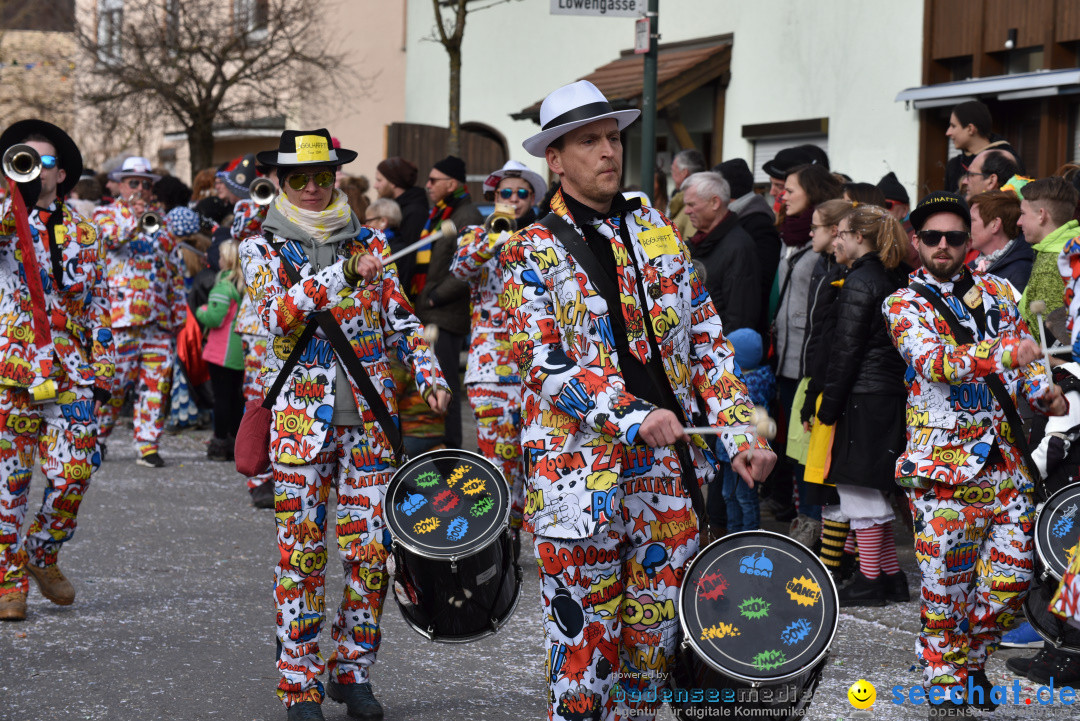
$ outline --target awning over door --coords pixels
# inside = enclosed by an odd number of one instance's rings
[[[913,103],[915,109],[920,109],[954,105],[967,100],[991,97],[1005,101],[1080,93],[1080,69],[1074,68],[977,78],[905,89],[896,96],[896,102],[904,101]]]

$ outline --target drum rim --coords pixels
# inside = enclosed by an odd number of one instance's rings
[[[757,529],[727,534],[699,550],[692,560],[687,564],[683,576],[684,585],[680,587],[679,606],[679,622],[684,642],[690,646],[695,654],[701,661],[720,674],[745,682],[760,685],[780,682],[799,676],[817,664],[828,655],[839,629],[840,610],[838,592],[831,573],[826,570],[825,575],[833,592],[833,597],[836,603],[836,619],[827,642],[820,653],[797,670],[781,676],[767,677],[750,677],[720,666],[707,654],[702,649],[686,625],[686,616],[682,612],[682,604],[685,582],[706,550],[719,543],[743,536],[761,536],[772,537],[792,543],[802,548],[813,558],[818,558],[810,548],[786,535],[762,529]]]
[[[472,451],[448,448],[442,448],[428,451],[408,459],[403,465],[396,469],[394,474],[387,483],[384,499],[389,502],[392,487],[400,472],[410,465],[428,456],[440,454],[451,453],[477,458],[490,465],[494,468],[507,488],[507,502],[500,522],[492,525],[508,528],[511,510],[511,496],[512,490],[501,470],[491,459]],[[390,515],[387,511],[385,526],[394,543],[413,555],[431,560],[453,563],[461,559],[471,557],[486,549],[490,544],[477,549],[470,553],[451,556],[434,554],[416,549],[409,539],[400,537],[393,529],[389,520]],[[493,540],[497,540],[502,535],[501,531]]]
[[[1032,540],[1036,556],[1047,574],[1059,582],[1062,577],[1048,561],[1039,542],[1040,536],[1040,529],[1039,522],[1044,516],[1047,507],[1057,498],[1072,490],[1080,490],[1080,481],[1064,486],[1051,495],[1038,507],[1035,521],[1033,525]],[[1080,500],[1080,493],[1075,493],[1076,497]],[[1060,507],[1059,503],[1056,507]]]

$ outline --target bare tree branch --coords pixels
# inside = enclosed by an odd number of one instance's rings
[[[156,0],[127,0],[124,4],[120,48],[101,43],[98,28],[80,24],[75,36],[85,62],[94,68],[82,90],[82,100],[94,106],[105,127],[117,127],[136,105],[142,117],[156,119],[156,127],[168,122],[180,125],[187,135],[193,173],[212,162],[214,126],[224,124],[236,124],[287,113],[298,101],[315,102],[328,97],[358,97],[367,92],[369,81],[357,73],[341,50],[324,45],[326,34],[320,31],[327,18],[321,5],[303,0],[251,0],[250,7],[265,5],[265,26],[233,13],[240,4],[218,0],[183,0],[174,5]]]

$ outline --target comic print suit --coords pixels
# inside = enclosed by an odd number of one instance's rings
[[[468,226],[459,238],[457,252],[451,262],[450,270],[458,278],[470,284],[471,300],[471,338],[464,382],[477,424],[478,445],[480,453],[500,465],[503,474],[511,487],[511,524],[520,526],[524,508],[524,479],[520,448],[521,406],[520,375],[510,353],[510,339],[507,327],[507,314],[500,306],[503,284],[498,255],[499,247],[491,247],[498,234],[489,235],[481,226]]]
[[[266,332],[249,296],[245,295],[242,299],[237,314],[235,332],[241,336],[244,347],[244,374],[243,389],[245,402],[253,400],[260,400],[265,396],[261,381],[262,369],[267,347]],[[241,199],[235,204],[231,235],[232,239],[239,243],[249,237],[261,235],[268,206],[260,205],[249,199]],[[266,483],[272,482],[272,473],[269,471],[246,479],[246,484],[249,491]]]
[[[0,228],[0,594],[27,591],[26,562],[41,566],[55,564],[61,545],[75,533],[78,508],[100,459],[97,449],[97,425],[93,411],[95,398],[107,397],[115,364],[108,298],[99,242],[95,228],[67,206],[55,202],[48,210],[30,209],[29,220],[52,333],[52,376],[58,391],[55,401],[33,405],[27,388],[37,381],[31,301],[26,289],[25,272],[16,246],[15,223],[9,200],[3,204]],[[44,500],[23,537],[19,533],[28,508],[28,494],[35,454],[39,454],[46,483]]]
[[[286,706],[305,701],[321,702],[324,692],[318,677],[326,668],[317,640],[324,617],[324,569],[330,555],[325,541],[327,502],[331,490],[337,491],[336,549],[345,571],[347,585],[331,631],[336,650],[329,664],[331,677],[340,684],[366,683],[380,644],[379,618],[388,583],[386,564],[388,537],[381,514],[385,488],[394,471],[393,449],[352,379],[335,388],[339,362],[331,343],[316,334],[274,404],[270,451],[275,485],[275,510],[280,558],[276,571],[277,638],[280,646],[278,695]],[[390,254],[384,236],[369,228],[361,228],[357,237],[336,247],[336,261],[316,272],[301,243],[276,236],[248,238],[239,247],[250,296],[270,338],[265,356],[263,386],[270,387],[313,313],[329,309],[396,419],[393,384],[387,352],[390,348],[413,370],[418,388],[425,395],[447,387],[391,264],[375,282],[352,287],[346,282],[342,266],[352,253],[368,251],[384,258]],[[333,425],[336,392],[352,392],[363,425]],[[284,256],[298,270],[302,281],[291,286],[282,262]]]
[[[679,461],[673,448],[651,449],[638,442],[637,429],[654,406],[626,391],[605,302],[571,255],[542,225],[532,225],[510,240],[502,252],[505,305],[510,315],[512,353],[523,376],[523,446],[526,464],[525,529],[533,533],[541,578],[549,683],[549,719],[613,718],[616,713],[651,719],[656,704],[629,702],[628,693],[658,689],[672,660],[678,625],[675,613],[682,570],[697,548],[697,524],[681,482]],[[650,314],[665,373],[687,418],[696,394],[712,425],[749,421],[753,407],[737,371],[716,310],[691,264],[689,253],[667,218],[652,208],[640,208],[622,216],[589,223],[612,244],[623,304],[609,311],[623,314],[631,351],[644,363],[650,357],[641,308]],[[750,448],[750,437],[725,433],[720,436],[731,456]],[[552,199],[552,209],[581,234],[560,190]],[[699,483],[710,468],[700,442],[692,447]],[[639,297],[631,251],[635,256],[649,298]],[[629,249],[617,233],[620,222],[628,222]],[[615,672],[623,674],[618,688],[613,688]]]
[[[947,326],[929,303],[910,288],[899,291],[885,300],[883,311],[897,348],[908,364],[907,447],[897,461],[897,480],[906,490],[914,519],[916,556],[922,575],[922,629],[915,648],[924,666],[923,685],[965,685],[970,672],[983,670],[987,658],[998,646],[1002,632],[1013,624],[1033,575],[1033,481],[1013,440],[1013,433],[1000,406],[983,379],[997,373],[1016,402],[1022,394],[1040,412],[1048,384],[1038,363],[1017,369],[1012,359],[1020,341],[1031,337],[1013,301],[1010,285],[990,275],[973,274],[974,287],[980,291],[986,331],[982,331],[963,300],[951,294],[960,274],[943,283],[921,268],[910,277],[940,295],[977,341],[971,345],[958,345]]]
[[[186,320],[187,306],[179,258],[167,233],[163,229],[151,234],[139,230],[139,219],[124,200],[97,209],[93,217],[106,248],[108,285],[112,306],[112,324],[117,350],[117,361],[111,400],[101,408],[101,433],[104,440],[111,434],[128,388],[135,385],[136,395],[134,422],[136,450],[143,456],[156,451],[164,424],[164,399],[169,396],[176,345],[176,336]]]

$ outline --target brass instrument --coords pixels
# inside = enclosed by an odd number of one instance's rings
[[[6,150],[2,159],[3,174],[16,183],[24,183],[34,180],[39,176],[43,166],[39,153],[31,146],[24,144],[16,144]]]
[[[163,220],[160,215],[153,211],[148,211],[143,213],[139,220],[139,230],[144,233],[149,234],[153,234],[161,230],[163,224]]]
[[[489,233],[499,234],[504,232],[513,233],[516,229],[516,214],[512,205],[503,203],[496,203],[492,214],[487,217],[484,222],[484,228]]]
[[[263,206],[271,204],[275,199],[277,194],[277,190],[272,181],[266,178],[257,178],[251,182],[249,189],[250,197],[253,202],[258,205]]]

